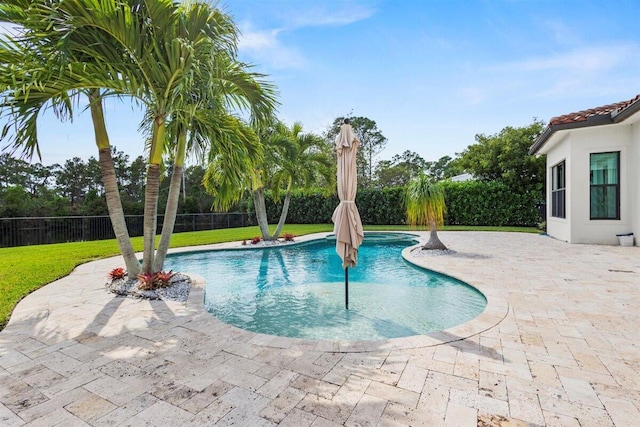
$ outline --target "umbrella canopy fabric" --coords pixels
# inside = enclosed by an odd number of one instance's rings
[[[334,233],[336,237],[336,251],[341,258],[343,268],[354,267],[357,263],[358,249],[364,238],[364,234],[360,216],[355,201],[357,190],[356,154],[359,143],[350,124],[345,123],[341,127],[340,132],[336,138],[337,160],[337,183],[338,195],[340,202],[334,211],[332,218],[334,225]]]

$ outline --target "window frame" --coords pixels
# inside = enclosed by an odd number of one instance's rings
[[[597,152],[589,153],[589,200],[590,220],[620,220],[621,203],[620,198],[620,186],[621,172],[620,151],[608,151],[606,152]],[[603,155],[606,154],[616,154],[616,184],[593,184],[592,181],[593,176],[592,164],[592,159],[594,155]],[[593,203],[592,205],[593,189],[596,188],[601,188],[605,190],[612,187],[615,187],[616,207],[615,217],[604,217],[594,216],[592,209]],[[606,199],[607,191],[602,191],[602,193]]]
[[[566,219],[566,159],[551,167],[551,217],[557,218]],[[558,174],[559,169],[562,173],[562,187],[560,187],[560,180]]]

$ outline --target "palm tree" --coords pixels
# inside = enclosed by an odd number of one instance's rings
[[[245,124],[244,129],[248,137],[254,138],[259,144],[260,154],[257,160],[246,162],[241,169],[235,167],[228,161],[234,157],[211,152],[203,180],[203,184],[207,192],[214,196],[214,207],[218,210],[227,210],[247,192],[251,193],[258,223],[263,240],[272,240],[267,219],[264,195],[265,182],[271,174],[272,165],[269,154],[271,149],[268,137],[273,130],[273,124],[276,120],[272,117],[261,124],[250,126]]]
[[[71,114],[68,91],[92,91],[91,107],[98,106],[103,96],[117,95],[131,96],[146,109],[149,121],[148,164],[145,192],[144,248],[142,272],[161,268],[163,256],[155,263],[155,240],[160,168],[168,147],[167,126],[170,117],[185,117],[193,108],[192,95],[194,87],[203,81],[197,78],[199,70],[214,71],[210,79],[216,82],[217,68],[211,66],[214,60],[225,59],[229,65],[241,70],[245,67],[235,60],[237,32],[230,18],[207,4],[194,2],[181,6],[169,0],[114,2],[95,0],[68,0],[62,3],[42,0],[34,5],[25,0],[13,0],[11,12],[28,9],[27,17],[33,22],[43,22],[32,42],[23,46],[30,51],[41,52],[44,39],[47,54],[59,50],[61,60],[52,69],[58,72],[43,80],[46,68],[39,74],[27,69],[23,73],[30,82],[27,90],[17,88],[23,99],[31,99],[41,88],[46,98],[35,110],[29,130],[30,140],[15,138],[17,145],[32,143],[37,148],[36,120],[38,111],[48,102]],[[217,97],[209,97],[226,106],[256,105],[233,93],[239,89],[228,84],[218,84]],[[175,157],[183,160],[185,153],[185,134],[188,130],[186,124],[176,132]],[[274,106],[272,96],[263,96],[263,105]],[[106,131],[97,124],[96,135],[106,136]],[[260,92],[260,85],[254,81],[250,90]],[[14,108],[19,102],[13,104],[14,117],[21,117],[20,111]],[[172,222],[166,225],[170,235],[173,227]],[[130,273],[140,266],[127,266]],[[104,143],[99,146],[102,155]],[[3,64],[10,63],[3,58]]]
[[[153,271],[159,271],[162,267],[169,245],[177,212],[182,174],[187,152],[191,152],[201,160],[206,156],[223,155],[228,163],[227,171],[241,171],[247,169],[246,164],[257,164],[261,159],[261,151],[253,134],[247,134],[242,123],[230,114],[235,110],[249,111],[253,123],[259,124],[270,118],[276,103],[274,86],[262,80],[263,74],[248,72],[249,66],[236,60],[234,52],[228,49],[219,50],[215,41],[212,37],[210,48],[198,50],[204,56],[199,58],[201,65],[194,74],[190,92],[182,94],[183,106],[174,112],[168,125],[170,143],[174,146],[173,166],[160,242],[154,258]],[[214,11],[213,16],[221,29],[227,31],[229,37],[235,37],[237,31],[227,15]]]
[[[229,168],[222,159],[209,163],[204,182],[206,190],[215,197],[215,207],[225,210],[248,190],[252,197],[257,220],[263,241],[272,241],[278,239],[286,220],[292,192],[294,189],[308,190],[322,180],[327,193],[332,193],[334,186],[335,172],[330,149],[322,138],[310,133],[303,133],[302,124],[297,122],[289,128],[283,123],[273,119],[270,124],[253,127],[261,142],[264,155],[261,162],[247,163],[243,177],[232,182],[224,177],[228,175],[222,172]],[[266,208],[265,189],[271,189],[275,199],[279,199],[283,190],[285,197],[279,221],[273,234],[270,232]]]
[[[441,187],[437,184],[432,182],[427,175],[423,174],[411,180],[407,185],[405,189],[405,200],[407,211],[407,222],[412,225],[428,225],[430,229],[430,237],[426,244],[421,248],[424,250],[447,250],[446,246],[439,239],[437,233],[437,227],[442,225],[444,221],[445,204],[444,193]]]
[[[15,1],[3,3],[0,7],[0,21],[15,24],[19,29],[19,36],[6,35],[0,42],[0,74],[3,78],[0,88],[3,97],[0,105],[7,120],[2,135],[11,135],[14,152],[21,148],[24,156],[32,157],[35,152],[40,157],[37,135],[37,120],[40,113],[50,106],[61,119],[71,119],[73,115],[72,105],[77,104],[83,95],[87,97],[95,134],[95,142],[99,151],[99,165],[105,190],[106,201],[115,236],[128,271],[131,277],[139,272],[140,266],[129,237],[119,192],[109,138],[106,129],[102,105],[103,91],[95,86],[83,90],[83,85],[74,84],[74,78],[64,74],[73,68],[65,66],[71,61],[80,62],[73,51],[61,56],[59,33],[54,32],[44,38],[49,22],[45,19],[50,10],[49,2]],[[82,55],[81,61],[92,61],[93,57]],[[88,72],[96,71],[92,63]]]
[[[150,136],[147,142],[148,157],[144,207],[143,272],[150,272],[154,266],[156,227],[161,165],[165,156],[167,143],[166,126],[169,117],[183,107],[193,84],[195,74],[201,65],[200,60],[212,46],[211,40],[215,39],[217,49],[234,51],[236,36],[225,28],[229,21],[219,20],[208,4],[194,2],[182,6],[169,0],[116,2],[108,2],[97,0],[68,0],[57,4],[58,15],[51,30],[63,35],[65,50],[95,58],[96,63],[113,67],[110,78],[97,80],[93,76],[81,75],[82,83],[108,88],[118,94],[131,96],[145,108]]]
[[[317,184],[319,176],[323,179],[325,184],[323,187],[329,195],[332,192],[335,184],[335,165],[330,155],[330,149],[322,138],[311,133],[303,133],[303,125],[299,122],[295,122],[290,128],[280,122],[275,125],[275,131],[272,135],[269,146],[274,148],[271,152],[272,159],[275,170],[271,179],[271,186],[274,198],[278,200],[283,187],[285,192],[285,197],[279,221],[275,231],[271,238],[275,240],[279,237],[287,217],[292,190],[296,189],[309,190],[313,184]]]
[[[236,183],[244,181],[243,171],[250,170],[252,165],[261,161],[261,148],[255,135],[238,119],[226,113],[217,114],[211,110],[198,110],[192,118],[193,122],[190,127],[189,140],[188,144],[184,125],[178,120],[172,120],[169,128],[177,128],[176,144],[174,162],[161,237],[155,257],[154,271],[161,270],[168,248],[176,216],[187,145],[200,156],[206,155],[211,159],[224,159],[227,166],[223,173],[227,180],[235,184],[230,184],[230,188],[242,188]],[[218,198],[218,204],[225,204],[229,206],[237,201],[242,193],[226,191],[226,200],[223,196]]]
[[[265,150],[264,145],[252,127],[238,119],[234,126],[242,133],[232,133],[222,134],[220,139],[227,142],[227,144],[217,145],[209,152],[207,164],[202,182],[206,191],[214,197],[214,209],[226,211],[234,204],[239,201],[246,192],[250,190],[256,202],[256,197],[263,194],[262,176],[265,163],[263,154]],[[253,155],[244,157],[246,161],[240,163],[230,150],[238,140],[253,141],[258,150]],[[258,220],[263,236],[269,236],[268,225],[266,221],[266,208],[260,212],[265,212],[263,217],[258,215]],[[261,201],[264,205],[264,197]]]

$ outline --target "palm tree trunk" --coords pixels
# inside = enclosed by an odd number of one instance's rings
[[[121,201],[110,148],[103,148],[99,150],[99,163],[103,182],[105,189],[106,201],[110,218],[114,232],[120,251],[125,263],[126,269],[130,278],[136,276],[140,271],[140,264],[135,254],[129,235]]]
[[[144,246],[142,272],[144,273],[151,272],[154,264],[155,248],[155,240],[157,228],[157,218],[160,178],[160,164],[162,160],[163,147],[165,142],[165,119],[163,115],[158,115],[154,118],[149,154],[149,161],[145,189],[143,245]]]
[[[183,166],[174,165],[168,193],[168,197],[166,205],[160,241],[154,257],[153,271],[161,271],[169,246],[175,223],[179,201],[181,184],[181,179],[183,171]]]
[[[447,250],[446,246],[442,243],[438,237],[437,232],[437,227],[435,221],[431,220],[430,223],[430,237],[428,241],[422,248],[422,250]]]
[[[161,271],[168,250],[176,219],[183,173],[183,164],[185,155],[186,143],[186,133],[180,130],[178,136],[178,144],[176,150],[177,151],[170,183],[160,241],[154,258],[153,267],[153,271]]]
[[[263,240],[268,241],[273,239],[269,232],[269,229],[267,216],[264,195],[264,191],[263,186],[257,189],[252,191],[254,201],[254,205],[256,212],[256,216]]]
[[[160,168],[159,164],[149,164],[147,171],[147,176],[145,188],[144,219],[143,228],[144,228],[143,247],[144,247],[142,273],[152,272],[153,263],[155,254],[155,240],[157,225],[157,212],[158,208]]]
[[[133,277],[140,272],[140,264],[136,256],[131,242],[126,223],[118,186],[114,163],[111,153],[111,149],[106,128],[100,95],[100,91],[96,89],[91,91],[89,94],[91,116],[93,121],[96,144],[99,150],[99,165],[102,179],[105,191],[106,201],[110,218],[116,239],[128,273],[129,277]]]
[[[288,185],[287,191],[283,205],[282,210],[278,224],[273,236],[273,239],[276,240],[278,239],[283,227],[285,223],[288,212],[291,196],[291,189],[292,183],[290,177]]]

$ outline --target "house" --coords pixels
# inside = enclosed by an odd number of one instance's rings
[[[450,181],[455,182],[463,182],[470,181],[475,179],[473,175],[469,173],[463,173],[449,178]]]
[[[544,131],[532,146],[529,154],[546,154],[547,174],[547,233],[554,238],[573,243],[618,244],[617,234],[634,233],[636,240],[640,240],[640,94],[633,99],[552,118]]]

